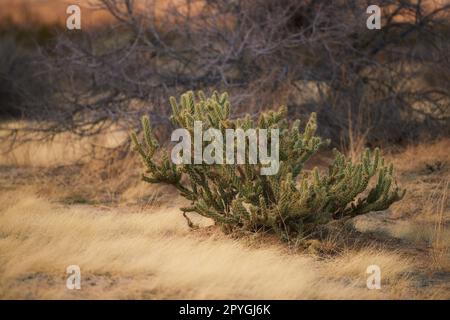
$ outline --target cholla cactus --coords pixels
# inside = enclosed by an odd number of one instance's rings
[[[286,108],[261,114],[257,122],[253,121],[249,116],[237,119],[230,119],[231,106],[226,92],[220,95],[216,92],[208,98],[200,91],[197,100],[193,92],[188,92],[182,95],[179,103],[171,96],[170,101],[173,111],[172,120],[174,124],[193,133],[195,121],[201,121],[204,129],[217,128],[224,133],[226,129],[279,129],[279,169],[277,174],[268,176],[260,174],[261,164],[173,164],[166,153],[158,164],[154,159],[155,152],[159,147],[153,135],[148,117],[142,119],[143,133],[144,139],[140,142],[134,132],[132,136],[134,147],[140,155],[147,169],[142,179],[151,183],[166,183],[174,185],[182,195],[191,201],[191,207],[182,208],[184,216],[188,212],[196,212],[201,215],[211,218],[226,229],[241,229],[253,231],[274,231],[283,239],[289,239],[311,235],[321,226],[337,219],[349,218],[372,211],[385,210],[393,203],[401,199],[405,192],[394,186],[393,169],[392,165],[386,165],[377,148],[372,152],[366,149],[358,163],[354,164],[337,151],[333,162],[326,173],[322,173],[316,168],[310,171],[303,170],[305,163],[321,148],[329,144],[316,135],[316,114],[312,113],[303,131],[298,120],[289,126],[285,118]]]

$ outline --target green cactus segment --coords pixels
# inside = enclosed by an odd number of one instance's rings
[[[321,172],[316,168],[310,171],[304,170],[305,163],[318,151],[330,143],[315,135],[317,127],[316,114],[312,113],[303,131],[300,127],[300,121],[296,120],[290,126],[286,120],[286,108],[282,106],[279,110],[262,113],[257,121],[253,121],[250,116],[234,119],[230,118],[231,106],[227,93],[220,94],[215,91],[209,98],[202,92],[195,93],[190,91],[183,94],[178,102],[174,97],[169,98],[173,113],[171,119],[175,127],[187,129],[192,135],[196,121],[201,121],[203,130],[210,128],[219,129],[225,135],[226,129],[279,129],[279,156],[280,166],[277,174],[266,176],[260,174],[261,164],[193,164],[173,164],[167,153],[155,157],[160,148],[153,134],[149,118],[142,117],[142,141],[135,132],[131,134],[133,146],[142,159],[146,170],[143,180],[150,183],[164,183],[174,185],[184,197],[192,202],[190,207],[182,208],[182,212],[196,212],[201,215],[212,219],[227,230],[242,229],[249,231],[267,231],[276,233],[283,239],[291,239],[311,235],[321,226],[337,219],[349,218],[370,212],[384,210],[404,196],[405,191],[398,188],[394,179],[392,165],[385,165],[379,149],[365,151],[357,163],[353,163],[335,149],[335,157],[327,172]]]

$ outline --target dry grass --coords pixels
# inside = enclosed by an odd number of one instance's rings
[[[433,261],[433,266],[440,270],[445,270],[450,271],[450,229],[446,228],[445,220],[449,218],[445,215],[449,212],[446,211],[448,204],[448,197],[449,181],[446,181],[443,187],[442,197],[438,203],[437,216],[434,228],[434,233],[432,239],[432,246],[431,254]]]
[[[320,260],[313,256],[287,253],[284,246],[273,244],[264,248],[254,249],[215,231],[207,235],[190,231],[177,209],[161,208],[152,212],[124,208],[106,209],[90,206],[60,206],[21,190],[4,194],[1,199],[0,236],[0,297],[5,298],[230,298],[274,299],[343,298],[390,298],[398,285],[409,287],[409,280],[402,274],[413,269],[411,262],[398,254],[367,248],[356,253],[349,251],[332,260]],[[386,287],[379,291],[368,290],[365,286],[366,276],[365,271],[369,264],[378,264],[383,271]],[[82,291],[71,291],[65,288],[65,268],[73,264],[79,265],[82,271]],[[207,226],[208,220],[200,219]]]
[[[54,156],[43,151],[39,168],[29,167],[35,161],[23,150],[16,154],[16,163],[3,158],[0,162],[11,165],[0,170],[0,286],[0,298],[30,299],[149,298],[302,299],[450,299],[450,271],[448,266],[450,241],[448,193],[449,140],[444,140],[434,144],[411,147],[400,153],[389,156],[396,164],[401,182],[408,190],[406,198],[387,212],[367,215],[354,221],[358,243],[342,243],[340,234],[318,244],[318,250],[303,251],[289,247],[265,235],[240,238],[223,235],[208,219],[193,217],[200,229],[190,230],[178,209],[183,203],[170,187],[152,188],[138,181],[138,169],[134,158],[104,165],[94,161],[79,167],[64,166],[57,170],[52,169],[58,157],[64,158],[67,151],[56,144],[49,146],[55,150]],[[82,274],[82,290],[66,290],[66,267],[73,264],[80,265]],[[367,267],[374,264],[381,267],[382,290],[366,289]],[[80,195],[99,204],[77,204],[85,201],[66,201]],[[101,198],[98,193],[112,193],[111,198]]]
[[[0,165],[7,166],[24,167],[48,167],[62,165],[69,165],[75,163],[84,162],[92,158],[95,153],[102,149],[109,148],[113,148],[123,143],[124,139],[128,138],[127,132],[120,130],[116,127],[112,126],[107,130],[101,134],[89,137],[80,138],[74,134],[68,133],[61,133],[55,136],[51,139],[45,139],[44,135],[40,136],[34,132],[32,141],[24,142],[20,141],[30,137],[20,130],[15,139],[21,142],[11,150],[10,145],[10,138],[5,139],[12,129],[18,130],[27,126],[26,122],[13,121],[15,122],[3,123],[0,130]]]

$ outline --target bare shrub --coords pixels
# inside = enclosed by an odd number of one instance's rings
[[[366,140],[369,145],[417,139],[422,135],[448,135],[449,122],[448,57],[449,40],[448,5],[430,7],[428,1],[386,0],[377,1],[383,12],[382,30],[367,30],[367,1],[323,1],[261,0],[243,1],[207,0],[158,1],[102,0],[94,3],[100,9],[107,10],[115,20],[113,24],[73,33],[62,33],[54,49],[39,72],[51,81],[54,94],[50,100],[42,99],[43,107],[26,109],[31,113],[46,114],[49,132],[71,130],[81,135],[93,135],[113,123],[126,127],[137,127],[140,116],[149,113],[163,136],[170,125],[165,97],[189,90],[214,88],[230,92],[238,115],[245,111],[257,116],[261,110],[282,103],[287,104],[292,118],[317,111],[322,135],[329,137],[343,134],[343,143],[348,145],[348,114],[353,119],[360,119],[363,130],[371,128]],[[304,100],[304,89],[313,90],[314,100]]]

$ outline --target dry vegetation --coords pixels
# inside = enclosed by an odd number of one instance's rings
[[[83,32],[63,31],[66,1],[0,1],[0,299],[173,298],[294,299],[450,299],[450,110],[449,1],[379,0],[385,13],[382,31],[375,33],[359,27],[365,24],[367,1],[352,1],[242,0],[170,0],[98,0],[104,10],[88,11],[85,0],[69,2],[83,5]],[[224,233],[208,219],[193,215],[197,229],[189,229],[179,209],[187,203],[169,186],[150,186],[140,180],[141,166],[136,156],[130,153],[128,131],[137,128],[140,115],[149,114],[162,141],[170,134],[168,98],[188,89],[229,90],[238,109],[234,117],[246,111],[255,116],[265,108],[287,104],[289,119],[303,118],[312,111],[318,112],[320,136],[333,138],[336,147],[355,160],[364,148],[382,146],[387,159],[395,165],[400,185],[408,190],[404,199],[386,211],[360,216],[335,229],[325,239],[285,244],[271,234]],[[81,291],[66,289],[66,267],[75,264],[82,269]],[[366,289],[366,267],[376,264],[381,267],[382,290]],[[328,149],[312,159],[312,165],[328,166],[331,155]],[[133,3],[150,3],[147,11],[133,10]]]
[[[353,228],[345,228],[320,243],[312,241],[308,247],[282,244],[271,235],[225,235],[207,219],[197,217],[196,221],[201,227],[195,230],[189,229],[179,210],[184,201],[170,188],[152,188],[137,182],[138,167],[132,157],[110,164],[93,160],[84,164],[68,164],[56,166],[50,152],[47,166],[42,158],[38,166],[23,165],[20,155],[16,154],[17,165],[1,165],[0,231],[0,298],[76,298],[162,298],[337,299],[407,299],[411,298],[450,299],[450,215],[448,198],[449,180],[449,139],[432,144],[413,146],[389,156],[399,166],[399,177],[409,191],[405,199],[387,212],[372,214],[355,219]],[[68,290],[65,286],[67,265],[78,264],[82,271],[82,290]],[[380,265],[382,272],[382,290],[366,289],[366,268],[373,264]],[[55,143],[53,153],[67,153],[67,148]],[[109,184],[116,194],[112,197],[104,187]],[[316,163],[326,162],[326,155]],[[28,155],[23,145],[22,156]]]

